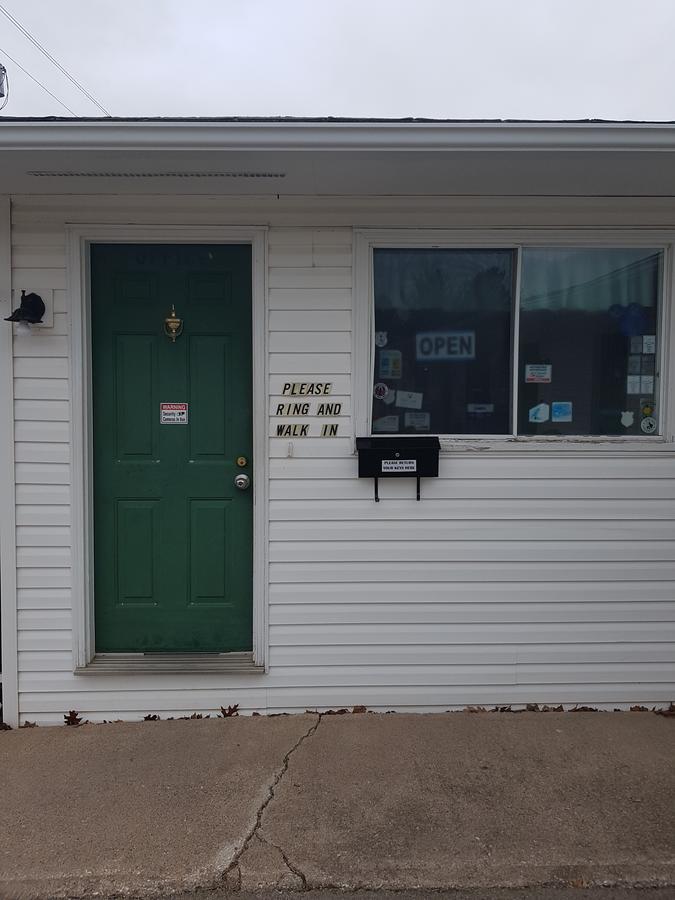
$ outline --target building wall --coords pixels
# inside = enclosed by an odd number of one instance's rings
[[[212,198],[14,197],[12,205],[12,276],[15,289],[54,290],[54,329],[14,339],[14,373],[19,701],[21,719],[55,724],[71,708],[93,720],[206,712],[234,702],[245,711],[277,712],[362,704],[374,709],[442,710],[460,706],[538,702],[610,706],[668,702],[675,694],[675,454],[556,449],[539,453],[459,451],[442,455],[439,479],[424,482],[422,503],[414,503],[412,481],[381,483],[382,504],[372,502],[372,482],[357,480],[351,412],[353,304],[364,300],[352,296],[352,225],[438,226],[675,224],[673,204],[527,201],[356,200],[226,201]],[[270,419],[269,550],[269,674],[74,675],[72,658],[71,495],[68,334],[70,305],[66,286],[65,223],[269,224],[269,393],[274,403],[285,380],[333,381],[333,399],[344,403],[338,438],[290,440],[273,437],[276,421]]]

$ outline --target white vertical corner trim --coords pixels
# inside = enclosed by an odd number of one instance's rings
[[[90,662],[94,654],[93,591],[93,562],[91,558],[93,535],[93,506],[91,499],[90,461],[92,457],[90,387],[91,379],[89,321],[89,281],[88,244],[84,234],[69,229],[67,233],[66,264],[66,300],[69,317],[69,375],[71,434],[71,560],[73,659],[74,666],[84,666]]]
[[[3,720],[15,728],[19,723],[18,684],[17,622],[16,536],[15,521],[14,408],[13,397],[13,325],[0,320],[0,582],[0,637],[2,657],[2,680]],[[0,196],[0,315],[2,320],[11,312],[11,203],[9,195]]]
[[[254,526],[253,545],[253,660],[255,664],[264,667],[265,673],[269,672],[269,654],[267,650],[269,643],[269,575],[268,568],[269,546],[269,451],[268,422],[269,408],[268,299],[267,280],[268,230],[265,226],[248,231],[252,247],[252,320],[253,335],[252,358],[253,375],[252,390],[253,448],[254,452],[253,511]]]
[[[93,243],[249,243],[252,248],[252,318],[253,502],[253,663],[268,670],[268,474],[269,470],[267,424],[268,409],[267,298],[267,226],[214,226],[98,225],[67,226],[67,270],[66,283],[70,321],[70,365],[72,493],[72,566],[73,667],[75,671],[89,664],[95,655],[93,574],[92,417],[89,246]]]

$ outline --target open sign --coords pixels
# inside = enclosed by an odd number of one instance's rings
[[[436,332],[424,332],[416,334],[416,361],[447,361],[470,360],[475,358],[475,331],[438,331]]]

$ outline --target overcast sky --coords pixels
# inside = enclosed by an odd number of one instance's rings
[[[266,115],[564,119],[568,118],[675,119],[675,0],[0,0],[2,4],[115,116]],[[34,83],[5,55],[10,55],[79,115],[101,114],[4,16],[0,16],[0,58],[10,76],[10,99],[1,116],[69,115]]]

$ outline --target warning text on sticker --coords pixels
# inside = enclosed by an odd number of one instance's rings
[[[183,402],[177,403],[164,402],[160,404],[160,424],[188,424],[188,404]]]

